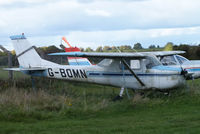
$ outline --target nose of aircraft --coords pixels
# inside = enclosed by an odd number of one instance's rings
[[[177,67],[167,66],[156,66],[158,67],[154,67],[154,69],[161,70],[162,70],[163,74],[164,72],[169,74],[173,73],[174,74],[179,74],[183,76],[185,80],[186,79],[191,79],[191,73],[187,72],[189,71],[185,69],[180,66],[180,67],[175,66]]]
[[[182,68],[184,68],[184,70],[185,70],[189,73],[187,74],[191,76],[187,78],[190,79],[196,78],[194,79],[199,78],[200,78],[200,60],[191,60],[193,61],[188,61],[183,64],[182,63]]]

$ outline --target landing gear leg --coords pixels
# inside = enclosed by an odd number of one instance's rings
[[[33,76],[31,76],[32,86],[33,91],[36,92],[37,90],[35,84],[35,78],[34,80]]]
[[[124,87],[122,87],[120,91],[119,95],[114,98],[113,101],[115,101],[123,99],[122,95],[123,97]]]

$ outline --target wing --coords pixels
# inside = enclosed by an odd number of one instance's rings
[[[184,51],[158,51],[154,52],[141,52],[125,53],[105,53],[89,52],[91,53],[85,52],[68,52],[56,53],[52,53],[48,55],[58,55],[63,56],[80,57],[91,57],[108,58],[113,58],[111,59],[116,58],[144,58],[148,56],[149,55],[154,55],[158,57],[165,56],[180,54],[182,54],[186,52]]]
[[[113,58],[111,59],[120,58],[144,58],[147,56],[141,53],[103,53],[89,52],[91,53],[85,52],[64,52],[62,53],[52,53],[48,55],[57,55],[64,56],[79,57],[90,57],[105,58]]]
[[[157,51],[153,52],[140,52],[144,54],[144,55],[147,54],[152,54],[158,57],[167,56],[179,54],[183,54],[186,52],[184,51]]]

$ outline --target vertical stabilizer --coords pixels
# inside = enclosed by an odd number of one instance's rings
[[[11,39],[16,53],[16,55],[18,59],[20,66],[25,68],[36,67],[40,67],[41,65],[42,58],[41,60],[41,58],[36,51],[34,47],[34,46],[31,45],[28,41],[24,35],[23,33],[22,35],[18,35],[10,36]]]

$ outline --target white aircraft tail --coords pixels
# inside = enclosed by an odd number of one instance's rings
[[[31,45],[28,41],[24,35],[23,33],[22,35],[20,35],[10,36],[11,39],[16,53],[16,55],[18,59],[20,67],[27,68],[33,68],[45,66],[44,64],[48,65],[52,65],[55,64],[48,61],[42,59],[36,51],[34,47],[34,46]]]

